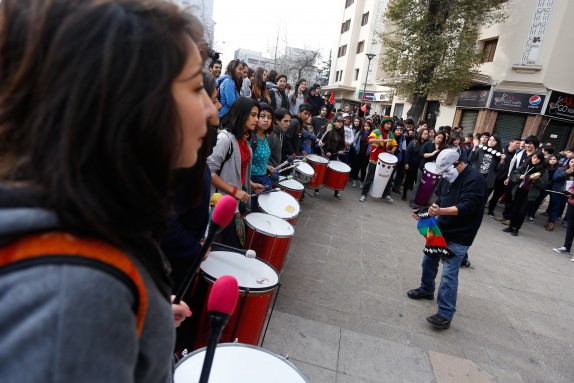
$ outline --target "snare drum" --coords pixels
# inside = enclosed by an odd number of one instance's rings
[[[287,221],[294,225],[296,223],[300,210],[299,202],[292,196],[282,191],[278,191],[260,195],[258,197],[258,203],[261,211],[268,214],[278,217]]]
[[[299,202],[304,192],[304,187],[300,182],[293,180],[285,180],[280,182],[279,181],[278,187],[283,191],[289,194],[294,197]]]
[[[267,262],[257,259],[250,259],[239,253],[220,251],[211,251],[207,259],[201,265],[201,277],[195,294],[199,297],[197,307],[201,308],[201,312],[194,312],[193,318],[197,318],[197,329],[195,335],[194,349],[206,346],[209,338],[209,316],[207,310],[207,299],[214,283],[218,278],[224,275],[231,275],[236,278],[239,286],[239,299],[235,311],[231,316],[221,336],[221,342],[231,342],[237,339],[243,343],[259,345],[261,340],[273,297],[279,286],[279,277],[277,273]]]
[[[312,181],[313,178],[315,173],[314,169],[308,164],[303,162],[301,162],[294,168],[293,173],[293,179],[294,179],[303,184],[307,184]]]
[[[328,164],[327,170],[325,175],[324,184],[325,187],[337,191],[344,190],[350,175],[351,168],[346,164],[340,161],[330,161]]]
[[[324,180],[328,165],[329,161],[323,157],[313,154],[308,154],[306,157],[308,163],[313,167],[315,174],[312,180],[307,186],[308,188],[318,189],[323,187]]]
[[[280,273],[282,269],[294,232],[293,226],[286,221],[272,215],[260,213],[251,213],[245,217],[246,229],[246,238],[245,247],[256,251],[257,257],[268,262]]]
[[[440,176],[437,171],[435,162],[427,162],[424,166],[423,175],[421,178],[421,182],[418,188],[417,194],[415,197],[415,204],[419,206],[426,206],[428,203],[440,178]]]
[[[238,343],[224,343],[217,346],[209,379],[209,383],[252,383],[261,381],[279,383],[305,383],[309,382],[294,365],[281,356],[261,348]],[[205,356],[205,349],[200,349],[188,355],[176,364],[174,374],[174,383],[199,382]]]

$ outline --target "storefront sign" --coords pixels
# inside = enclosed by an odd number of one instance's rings
[[[469,90],[461,92],[458,97],[457,102],[457,107],[461,107],[482,108],[486,107],[489,94],[489,89],[477,89],[475,90]]]
[[[555,91],[552,91],[549,100],[548,105],[544,113],[546,116],[559,118],[567,120],[574,121],[574,95]]]
[[[367,101],[383,102],[390,101],[391,99],[391,93],[379,92],[367,92],[366,91],[364,100]],[[358,92],[358,99],[361,100],[363,95],[363,91],[359,91],[361,92]]]
[[[493,92],[490,104],[490,109],[533,114],[537,114],[541,113],[543,104],[544,104],[545,95],[518,93],[497,92]]]

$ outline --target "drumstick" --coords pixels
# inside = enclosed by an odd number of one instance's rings
[[[256,258],[256,253],[254,250],[250,249],[246,250],[237,248],[219,243],[214,242],[212,245],[212,250],[220,249],[225,250],[244,255],[247,258]]]
[[[249,196],[254,197],[261,195],[270,193],[280,191],[282,190],[280,188],[276,188],[274,189],[273,189],[259,193],[254,193]]]
[[[564,191],[561,192],[557,191],[550,190],[546,189],[545,191],[550,193],[561,194],[567,196],[573,195],[570,192]]]

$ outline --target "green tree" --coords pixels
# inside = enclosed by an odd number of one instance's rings
[[[389,0],[384,19],[385,31],[377,34],[385,48],[382,66],[386,72],[393,76],[388,85],[394,87],[397,94],[410,99],[413,105],[407,113],[410,118],[418,120],[423,111],[429,92],[445,95],[449,93],[457,93],[471,85],[472,78],[476,75],[482,56],[478,45],[479,29],[505,20],[507,16],[507,0]]]

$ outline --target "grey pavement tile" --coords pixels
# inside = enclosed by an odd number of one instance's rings
[[[306,243],[311,243],[326,246],[330,246],[331,244],[332,234],[322,231],[320,227],[313,228],[309,227],[302,228],[304,229],[297,228],[294,239],[301,242]]]
[[[477,365],[492,376],[495,382],[500,383],[524,383],[524,381],[519,373],[515,371],[504,369],[498,368],[491,365],[486,365],[481,363]]]
[[[433,351],[429,351],[428,355],[432,366],[437,383],[494,383],[494,379],[488,373],[471,361],[453,356]]]
[[[318,292],[321,282],[319,279],[306,277],[296,273],[291,273],[286,271],[282,273],[280,281],[281,285],[279,292],[281,297],[286,297],[300,301],[306,302],[314,305],[316,303],[318,296]]]
[[[356,251],[361,248],[361,244],[355,239],[350,239],[342,237],[338,235],[334,234],[331,243],[331,247],[337,249],[344,251],[352,251],[350,252]]]
[[[328,220],[324,219],[317,219],[312,217],[307,220],[305,227],[302,229],[306,231],[311,230],[321,232],[328,234],[333,234],[335,227],[331,219]]]
[[[555,383],[565,383],[573,381],[574,373],[574,365],[571,360],[574,354],[574,349],[571,342],[559,341],[555,339],[536,334],[526,333],[521,333],[521,337],[541,362],[547,373]],[[570,329],[570,333],[573,331]]]
[[[465,295],[463,294],[458,294],[457,299],[456,316],[464,316],[473,319],[481,320],[490,323],[504,326],[511,327],[512,325],[505,313],[500,309],[498,303],[488,300]]]
[[[489,349],[486,349],[490,357],[490,364],[495,367],[518,372],[524,381],[526,383],[557,383],[549,376],[541,363],[541,361],[531,353],[523,350],[517,350],[513,353],[504,353]]]
[[[322,244],[314,243],[300,244],[296,243],[291,246],[289,250],[289,254],[299,258],[305,258],[312,259],[320,261],[326,261],[328,256],[329,248],[330,248],[329,244]]]
[[[565,318],[572,318],[571,313],[567,306],[563,305],[557,299],[543,296],[539,294],[527,292],[496,286],[494,288],[499,296],[499,301],[501,305],[507,305],[514,306],[527,311],[532,311],[542,313],[553,313],[554,316]]]
[[[290,358],[289,361],[294,364],[310,383],[336,383],[336,372],[337,371],[320,367]]]
[[[315,365],[315,366],[334,370],[337,369],[339,346],[341,332],[338,327],[328,325],[305,319],[278,311],[273,314],[265,340],[262,346],[271,351],[283,355],[287,355],[296,360]]]
[[[299,316],[299,317],[312,320],[314,317],[314,313],[316,309],[316,305],[312,303],[296,300],[285,296],[280,292],[273,311],[272,318],[276,312],[282,312],[287,314]]]
[[[403,294],[400,277],[392,276],[380,275],[377,271],[369,268],[363,268],[364,277],[363,282],[363,291],[375,294],[382,295],[395,299],[402,299]]]
[[[342,373],[337,373],[336,378],[336,383],[376,383],[381,382],[381,380],[373,381],[359,378]]]
[[[405,314],[405,310],[404,303],[400,300],[390,298],[366,292],[361,292],[362,306],[362,316],[374,318],[383,323],[398,327],[405,328],[405,326],[408,322],[404,320]]]
[[[514,306],[506,306],[502,305],[500,308],[515,329],[521,332],[523,331],[534,332],[533,328],[528,321],[525,313],[529,313],[529,311],[523,310]]]
[[[348,262],[346,263],[329,258],[325,263],[320,277],[322,280],[340,282],[346,284],[351,289],[360,291],[363,287],[363,282],[365,275],[360,263],[354,262]]]
[[[534,312],[522,311],[521,313],[523,317],[529,324],[532,329],[532,333],[562,341],[574,343],[574,332],[572,320]]]
[[[357,313],[361,312],[361,300],[359,294],[360,290],[353,289],[348,285],[342,282],[338,281],[327,280],[322,283],[319,292],[319,296],[316,305],[348,313]],[[360,281],[358,281],[359,285],[360,287]]]
[[[353,313],[345,312],[323,307],[317,306],[314,311],[314,314],[312,319],[318,322],[328,324],[349,330],[359,332],[363,331],[362,325],[362,321],[359,313]]]
[[[316,279],[320,278],[325,262],[321,260],[316,260],[309,257],[292,257],[284,267],[283,270],[284,272],[293,273],[298,275]]]
[[[342,330],[341,335],[338,371],[353,377],[379,382],[435,382],[427,353],[423,350],[415,347],[410,347],[375,337],[357,333],[352,331]]]

